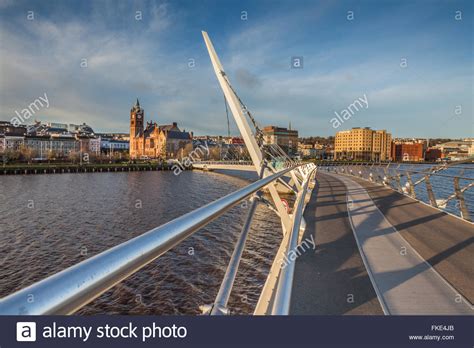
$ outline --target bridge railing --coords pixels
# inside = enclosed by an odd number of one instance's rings
[[[374,183],[378,183],[391,188],[398,192],[429,204],[437,209],[447,210],[448,203],[452,201],[457,201],[450,210],[465,220],[472,221],[471,213],[465,198],[465,192],[474,186],[474,166],[469,166],[465,163],[457,163],[437,165],[418,170],[402,166],[396,163],[387,163],[383,164],[371,163],[348,164],[335,162],[336,163],[326,163],[319,167],[335,173],[355,176]],[[459,173],[451,174],[444,174],[448,169],[457,170]],[[465,175],[466,170],[471,177]],[[445,197],[441,198],[443,192]]]
[[[142,268],[221,215],[244,199],[257,192],[289,172],[297,169],[309,174],[316,169],[312,163],[301,166],[294,166],[269,175],[232,193],[143,234],[92,257],[84,261],[14,293],[0,300],[0,315],[35,315],[58,314],[71,314],[92,301],[109,289]],[[306,196],[306,191],[299,194],[296,217],[293,221],[293,233],[300,228],[301,218],[301,196]],[[285,290],[290,279],[290,275],[284,275]],[[233,281],[230,286],[226,291],[231,291]],[[306,182],[311,178],[307,175]]]

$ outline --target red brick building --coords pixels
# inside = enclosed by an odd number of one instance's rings
[[[425,160],[428,161],[435,161],[441,158],[442,158],[442,152],[440,149],[434,148],[430,148],[426,150],[425,156]]]
[[[395,161],[424,161],[425,156],[424,155],[424,143],[397,143],[393,142],[391,150],[392,154],[392,159]]]
[[[187,156],[193,149],[192,142],[192,134],[179,129],[176,121],[169,125],[160,126],[155,122],[147,122],[145,127],[144,114],[144,109],[140,107],[138,99],[130,111],[130,137],[129,144],[130,158],[134,159],[145,158],[175,158]]]

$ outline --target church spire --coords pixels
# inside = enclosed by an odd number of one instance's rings
[[[137,96],[135,107],[140,108],[140,106],[139,101]]]

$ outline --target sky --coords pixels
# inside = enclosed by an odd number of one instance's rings
[[[306,1],[302,0],[138,1],[40,1],[0,0],[0,120],[10,120],[36,99],[47,94],[49,106],[36,111],[27,123],[34,120],[68,123],[87,123],[97,132],[129,132],[130,109],[138,96],[146,118],[163,125],[178,122],[179,127],[201,135],[227,134],[226,112],[223,95],[216,79],[200,30],[207,31],[235,90],[261,125],[292,126],[302,136],[330,136],[337,131],[358,127],[385,129],[395,137],[451,138],[474,137],[473,82],[473,1]],[[360,98],[368,101],[335,128],[333,118]],[[291,67],[295,57],[302,57],[302,68]],[[231,135],[239,135],[235,123],[231,119]]]

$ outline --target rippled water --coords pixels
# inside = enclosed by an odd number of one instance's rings
[[[68,267],[175,218],[248,184],[245,180],[220,174],[188,171],[176,176],[169,172],[94,173],[78,174],[11,176],[0,176],[0,296],[4,296]],[[216,295],[248,207],[239,205],[100,297],[79,312],[83,314],[200,314],[199,305],[212,303]],[[281,229],[278,218],[264,206],[258,207],[229,306],[234,313],[247,314],[253,311],[280,241]]]

